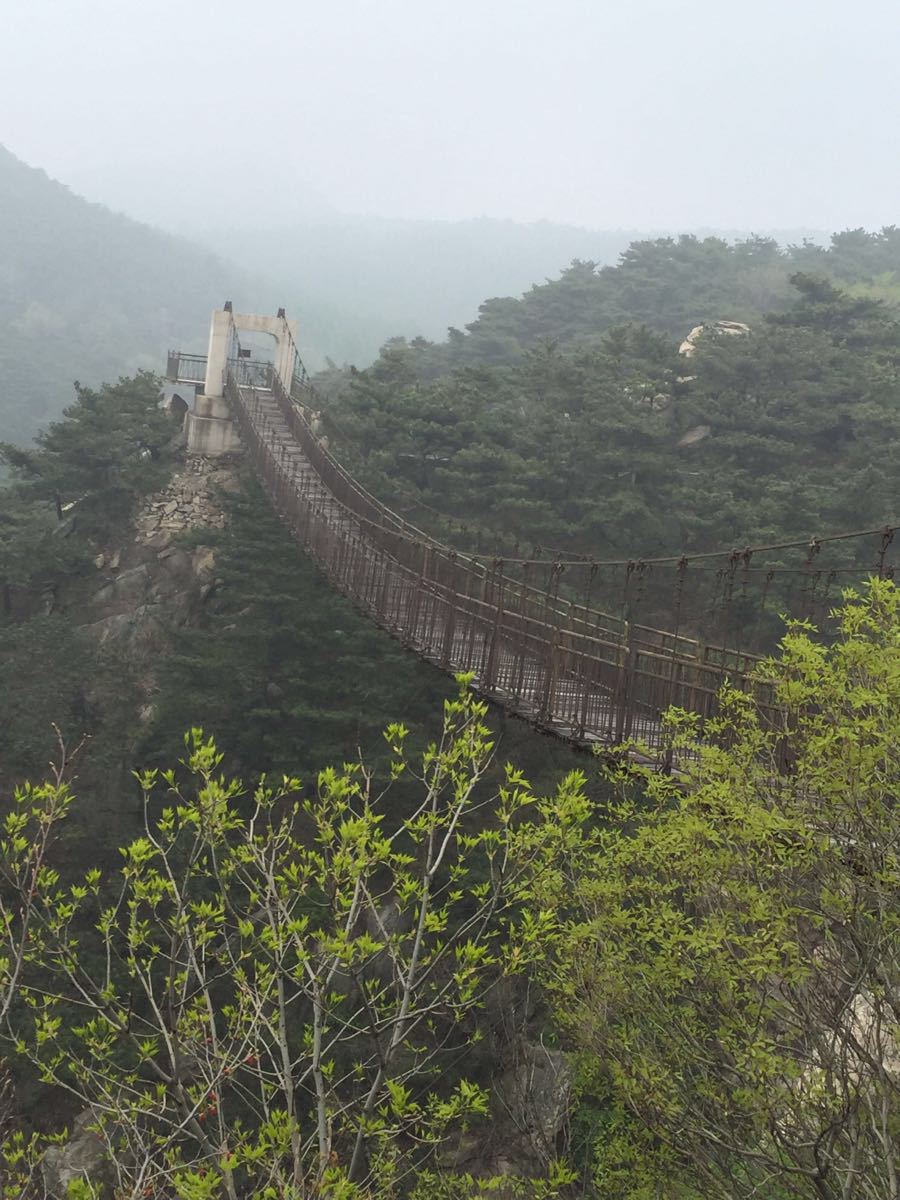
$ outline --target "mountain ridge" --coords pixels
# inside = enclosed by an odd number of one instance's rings
[[[270,304],[275,290],[204,247],[135,220],[81,196],[40,168],[28,166],[0,145],[0,403],[0,426],[4,440],[26,442],[46,422],[56,419],[73,398],[71,385],[74,378],[91,385],[142,369],[160,370],[170,345],[199,350],[205,348],[208,312],[234,293],[253,303]]]

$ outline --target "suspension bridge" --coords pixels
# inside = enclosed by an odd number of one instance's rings
[[[375,498],[338,462],[321,437],[317,414],[321,404],[295,347],[296,329],[280,309],[277,318],[240,316],[228,306],[214,314],[207,356],[170,352],[167,375],[170,395],[194,392],[185,403],[188,449],[200,453],[223,453],[242,445],[268,498],[294,538],[334,586],[372,620],[420,656],[448,673],[470,673],[477,691],[507,711],[580,747],[612,747],[634,739],[656,762],[672,764],[662,713],[673,705],[708,719],[716,713],[718,692],[725,682],[755,691],[764,708],[770,701],[751,677],[759,657],[735,645],[715,644],[681,631],[689,578],[707,583],[712,567],[724,600],[741,602],[751,585],[770,588],[780,568],[754,565],[754,551],[601,564],[582,557],[537,559],[477,555],[448,546]],[[641,596],[654,594],[648,580],[666,566],[675,574],[669,609],[677,626],[666,630],[633,618]],[[825,599],[840,570],[817,561],[823,545],[814,540],[775,548],[801,547],[807,559],[800,571],[807,597]],[[619,613],[604,611],[595,600],[603,570],[618,572],[625,598]],[[275,360],[256,360],[240,341],[245,330],[275,338]],[[886,555],[894,530],[886,527],[881,538],[872,573],[891,573]]]

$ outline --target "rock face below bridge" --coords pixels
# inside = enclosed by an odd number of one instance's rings
[[[215,554],[210,545],[179,545],[178,534],[219,531],[226,522],[221,496],[241,491],[237,459],[189,457],[174,472],[165,488],[147,499],[135,519],[133,541],[104,550],[93,560],[98,572],[80,624],[101,643],[120,642],[124,652],[149,659],[164,648],[164,628],[187,623],[215,586]]]
[[[171,647],[172,631],[201,621],[208,600],[217,587],[214,538],[226,523],[223,495],[240,492],[239,457],[215,458],[189,457],[176,464],[168,483],[161,491],[146,498],[135,518],[130,534],[99,551],[94,559],[95,571],[79,599],[75,623],[99,646],[113,651],[128,667],[137,686],[135,730],[145,727],[154,719],[159,667]],[[109,805],[118,805],[116,786],[110,785]],[[195,535],[187,542],[179,537],[188,533]]]
[[[482,1181],[504,1177],[511,1180],[543,1176],[549,1163],[559,1155],[574,1102],[574,1080],[572,1068],[563,1052],[543,1046],[538,1040],[530,1040],[539,1030],[524,1028],[511,1042],[496,1045],[490,1101],[490,1120],[482,1124],[476,1124],[452,1139],[441,1155],[441,1166],[451,1172],[465,1174]],[[490,1192],[501,1197],[515,1195],[515,1190],[493,1187]]]
[[[135,524],[137,542],[157,549],[167,546],[175,534],[198,529],[218,529],[224,527],[224,517],[220,502],[220,493],[234,493],[240,490],[234,457],[214,458],[191,456],[173,476],[165,489],[148,500],[138,515]]]

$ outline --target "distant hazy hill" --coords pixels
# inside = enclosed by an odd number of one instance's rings
[[[367,366],[387,339],[401,334],[443,340],[448,326],[463,327],[475,321],[484,297],[517,297],[545,279],[555,280],[573,259],[613,264],[636,235],[633,231],[602,232],[543,222],[527,225],[487,218],[460,222],[391,220],[323,214],[302,216],[288,229],[264,229],[265,213],[260,212],[261,229],[193,231],[193,241],[158,231],[83,199],[0,147],[0,440],[25,440],[72,401],[71,380],[92,384],[144,367],[161,370],[168,346],[204,348],[208,312],[230,297],[238,308],[269,312],[282,304],[300,321],[302,350],[312,368],[323,367],[326,358]],[[508,308],[509,302],[486,306],[491,313]],[[601,315],[586,311],[581,315],[591,322]]]
[[[91,384],[140,368],[163,369],[165,349],[175,343],[204,347],[209,312],[230,296],[253,291],[243,272],[227,265],[205,249],[137,223],[77,196],[39,170],[30,168],[0,146],[0,440],[25,440],[72,401],[72,379]]]
[[[214,250],[281,283],[289,300],[303,295],[314,296],[337,316],[337,321],[312,310],[300,314],[309,342],[334,360],[363,364],[375,356],[384,340],[399,335],[443,339],[449,326],[462,326],[474,320],[484,298],[518,296],[536,283],[557,275],[575,258],[611,264],[638,234],[633,231],[599,231],[545,222],[526,224],[485,218],[458,222],[397,220],[361,217],[309,215],[282,229],[216,229],[193,232]]]

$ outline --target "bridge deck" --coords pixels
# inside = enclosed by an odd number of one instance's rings
[[[272,379],[270,388],[242,386],[232,373],[226,391],[262,484],[283,520],[336,587],[379,624],[420,655],[449,672],[472,672],[478,691],[535,725],[579,745],[613,745],[634,737],[665,758],[666,748],[660,713],[672,703],[707,716],[716,710],[716,693],[726,674],[738,683],[741,663],[705,663],[691,650],[696,644],[651,630],[611,628],[616,618],[567,605],[556,597],[534,591],[434,541],[379,504],[335,463],[313,433],[302,407]]]

